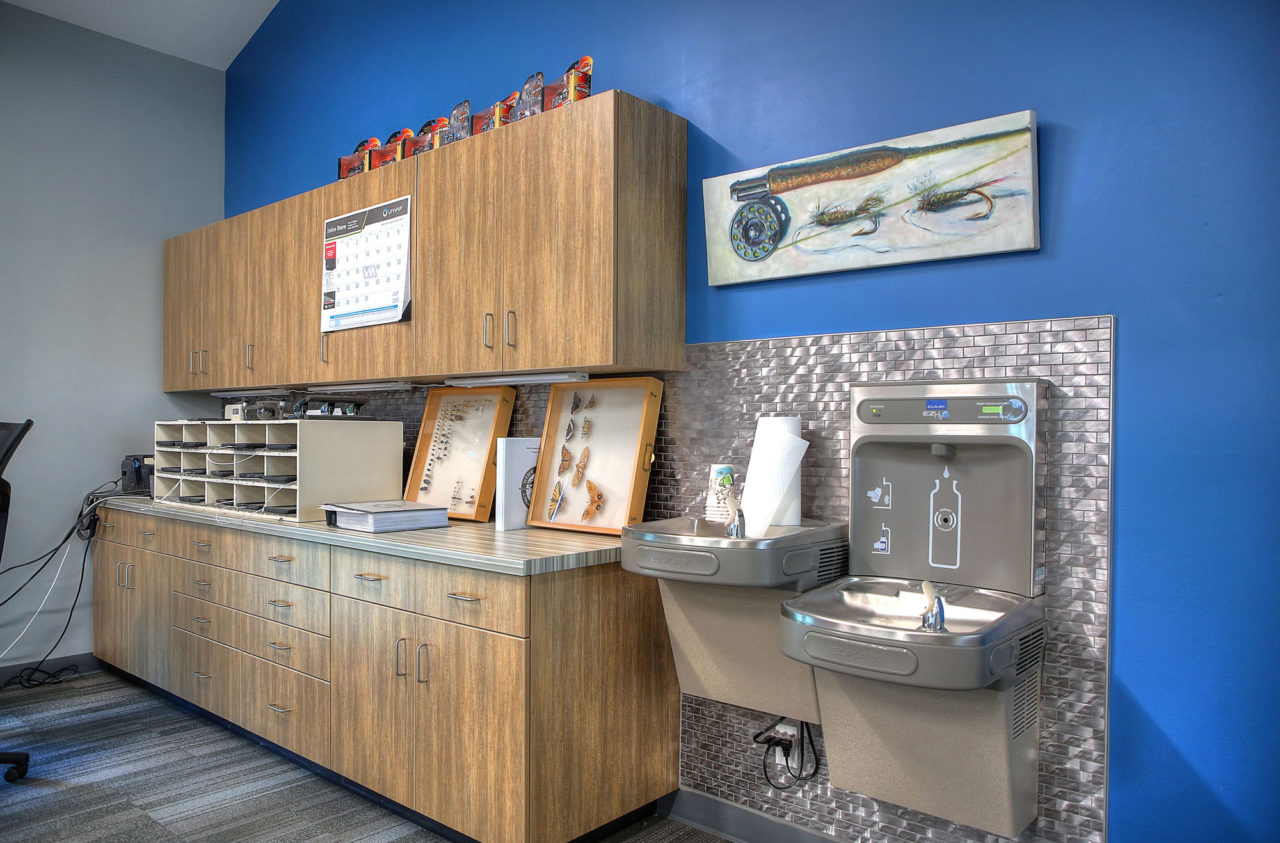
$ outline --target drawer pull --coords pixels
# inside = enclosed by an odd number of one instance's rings
[[[267,601],[269,605],[276,608],[289,609],[293,607],[292,603],[286,601],[276,600]]]
[[[395,665],[394,670],[396,676],[407,676],[407,670],[401,670],[401,644],[404,644],[407,652],[407,639],[402,637],[397,639],[394,646]]]
[[[211,674],[207,674],[201,673],[197,671],[192,671],[192,675],[199,679],[203,680],[212,678]]]
[[[287,651],[291,650],[291,645],[287,645],[279,644],[275,642],[268,642],[268,646],[275,650],[280,651]]]
[[[197,579],[192,579],[191,582],[195,585],[199,587],[207,587],[211,585],[211,582]]]
[[[466,596],[456,593],[447,593],[448,598],[462,602],[480,602],[483,598],[470,596]]]
[[[206,549],[211,547],[211,543],[203,542],[193,539],[192,542],[193,545],[198,548]]]
[[[112,529],[116,528],[116,524],[104,521],[100,521],[99,526],[104,529]]]
[[[199,617],[192,617],[191,619],[194,623],[201,624],[206,624],[210,623],[210,619]]]
[[[282,563],[287,564],[293,561],[293,557],[279,556],[269,556],[267,560],[277,563]]]
[[[379,583],[387,577],[359,573],[354,575],[355,579],[365,582]]]
[[[418,645],[415,651],[415,659],[416,681],[421,684],[428,684],[429,679],[423,679],[421,652],[428,648],[426,642]],[[429,670],[429,659],[428,661],[428,672]]]
[[[156,536],[155,532],[142,530],[140,533],[144,538],[150,538]]]
[[[273,711],[279,713],[290,713],[292,709],[286,708],[282,708],[278,706],[274,704],[268,704],[268,708]]]

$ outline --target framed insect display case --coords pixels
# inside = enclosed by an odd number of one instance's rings
[[[655,378],[643,377],[585,381],[551,386],[527,524],[537,526],[596,533],[620,535],[623,526],[641,521],[649,477],[663,385]]]
[[[405,500],[446,507],[450,518],[484,521],[489,519],[495,490],[497,439],[507,435],[516,391],[508,386],[482,388],[433,388],[429,393],[404,496]]]

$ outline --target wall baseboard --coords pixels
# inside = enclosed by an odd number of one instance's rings
[[[658,800],[658,813],[680,822],[718,835],[736,843],[759,843],[764,840],[773,843],[831,843],[835,838],[796,826],[753,809],[734,804],[699,792],[683,788]]]

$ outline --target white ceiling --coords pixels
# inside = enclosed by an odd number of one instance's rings
[[[8,3],[94,31],[224,72],[279,0],[3,0]]]

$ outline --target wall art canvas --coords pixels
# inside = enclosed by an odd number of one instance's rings
[[[1035,111],[1021,112],[715,178],[703,180],[709,285],[716,286],[896,264],[1039,248],[1036,134]]]

